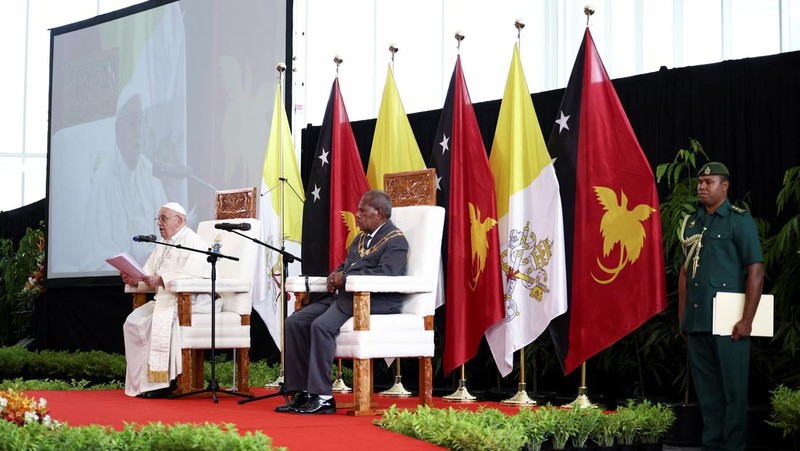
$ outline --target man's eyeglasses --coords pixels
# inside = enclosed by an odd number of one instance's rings
[[[156,218],[154,218],[154,221],[162,223],[164,223],[170,219],[175,217],[179,215],[174,215],[172,216],[160,216]]]

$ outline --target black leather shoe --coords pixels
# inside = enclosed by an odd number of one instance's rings
[[[168,398],[172,391],[173,390],[170,387],[159,389],[143,392],[136,396],[141,398],[148,399],[161,399]]]
[[[274,410],[281,413],[289,412],[292,407],[303,405],[308,399],[309,393],[303,390],[295,392],[290,401],[286,405],[277,406]]]
[[[143,392],[136,396],[145,399],[163,399],[169,397],[173,391],[177,389],[177,380],[171,380],[169,386],[164,388]]]
[[[309,394],[308,400],[303,404],[289,409],[290,412],[300,414],[332,414],[336,412],[335,399],[331,397],[330,399],[322,399],[319,395],[313,394]]]

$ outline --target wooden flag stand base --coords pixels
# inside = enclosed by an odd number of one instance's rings
[[[477,398],[468,392],[465,386],[465,369],[463,364],[461,367],[461,377],[459,381],[459,386],[457,390],[453,393],[449,395],[442,397],[443,400],[449,402],[471,402],[476,400]]]
[[[332,393],[346,393],[353,392],[351,388],[347,386],[342,377],[342,363],[341,359],[338,359],[338,364],[337,379],[333,382],[332,389]]]
[[[396,371],[394,381],[394,385],[387,390],[380,392],[379,395],[389,397],[409,397],[413,394],[404,388],[402,381],[402,376],[400,373],[400,360],[399,358],[395,360],[396,367]]]
[[[578,390],[578,395],[576,399],[572,402],[563,406],[565,408],[585,409],[586,408],[598,408],[599,406],[595,404],[590,401],[587,395],[586,378],[586,365],[584,361],[581,367],[581,385]]]
[[[511,398],[500,402],[503,405],[532,406],[538,404],[534,400],[530,398],[526,392],[525,373],[525,349],[523,346],[520,350],[520,381],[518,385],[518,392]]]

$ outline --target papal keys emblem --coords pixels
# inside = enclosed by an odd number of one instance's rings
[[[518,289],[527,291],[527,296],[540,303],[545,293],[549,292],[548,282],[549,278],[546,268],[552,256],[552,240],[547,238],[537,240],[536,234],[530,231],[530,222],[528,221],[522,230],[512,229],[510,235],[508,247],[501,253],[501,267],[506,276],[505,300],[506,308],[506,317],[504,321],[508,322],[518,315],[518,308],[513,296],[514,290]]]

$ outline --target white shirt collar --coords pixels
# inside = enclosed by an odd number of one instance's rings
[[[384,224],[386,224],[386,222],[384,222],[375,229],[372,233],[368,234],[367,233],[368,240],[371,240],[377,233]]]

